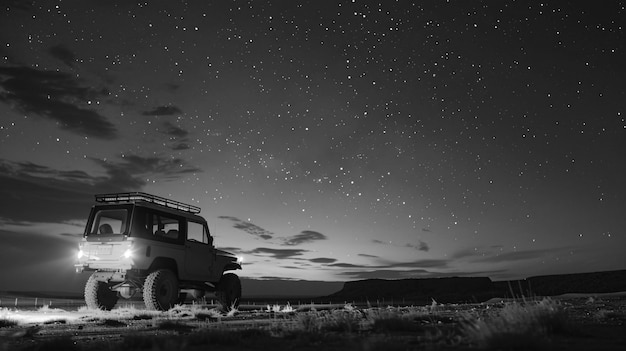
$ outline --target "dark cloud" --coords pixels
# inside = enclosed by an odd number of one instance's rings
[[[490,263],[503,263],[529,260],[544,259],[550,256],[567,254],[574,248],[570,247],[551,248],[535,250],[524,250],[507,252],[502,250],[502,246],[498,245],[490,245],[492,246],[470,248],[457,251],[451,255],[451,259],[456,260],[464,259],[471,262]]]
[[[446,259],[424,259],[420,260],[405,262],[385,262],[381,265],[375,268],[448,268],[450,261]]]
[[[190,149],[190,146],[186,143],[178,143],[171,147],[172,150],[177,151],[181,151]]]
[[[65,64],[70,67],[74,67],[74,64],[76,60],[75,54],[65,46],[61,44],[50,47],[48,51],[53,57],[59,60]]]
[[[121,162],[111,162],[94,159],[93,160],[98,163],[112,175],[131,176],[134,180],[136,175],[150,175],[168,180],[174,179],[183,174],[202,172],[203,171],[199,168],[186,165],[186,161],[180,158],[172,158],[164,156],[158,156],[144,157],[130,154],[122,157]]]
[[[83,181],[87,180],[92,179],[86,172],[77,170],[67,171],[63,171],[55,170],[45,166],[43,166],[29,162],[15,162],[14,164],[21,170],[19,171],[32,175],[37,175],[47,177],[54,177],[58,179],[64,179],[70,181],[74,180],[77,181]]]
[[[154,110],[146,111],[142,112],[142,115],[149,116],[160,116],[173,115],[177,114],[182,113],[182,110],[175,106],[169,105],[167,106],[159,106],[153,109]]]
[[[93,204],[93,195],[98,189],[90,184],[73,181],[56,179],[49,177],[37,177],[22,173],[12,173],[6,174],[3,169],[0,173],[0,215],[6,219],[13,221],[48,222],[57,222],[65,220],[87,218],[90,208]]]
[[[187,136],[189,133],[185,130],[175,125],[168,121],[167,121],[163,123],[164,130],[163,133],[170,136],[179,138],[183,138]]]
[[[276,259],[285,259],[292,258],[296,256],[299,256],[308,251],[299,249],[281,249],[261,248],[257,248],[250,251],[245,252],[246,254],[259,255],[268,255]]]
[[[330,258],[316,258],[308,260],[314,263],[333,263],[337,261],[336,259]]]
[[[265,240],[271,239],[275,234],[262,228],[254,224],[240,219],[236,217],[230,216],[218,216],[218,218],[223,219],[229,220],[233,222],[233,227],[241,230],[247,233]]]
[[[76,274],[72,266],[75,254],[81,235],[51,235],[45,232],[36,233],[24,231],[15,232],[0,229],[0,240],[2,240],[2,268],[0,272],[0,291],[13,290],[38,291],[46,290],[59,291],[79,291],[84,284],[84,280],[81,276]]]
[[[358,255],[358,256],[372,258],[379,258],[379,256],[372,255],[366,254],[361,254],[363,253],[359,254]]]
[[[363,268],[363,265],[358,265],[347,263],[335,263],[327,265],[331,267],[350,268]]]
[[[430,268],[443,269],[449,267],[449,260],[430,260],[421,260],[405,262],[392,262],[379,260],[379,264],[374,264],[370,265],[366,264],[359,265],[341,262],[328,264],[326,267],[333,267],[345,269],[347,271],[336,273],[342,276],[350,277],[352,279],[384,278],[387,279],[412,278],[432,276],[441,276],[445,274],[441,273],[433,273],[428,270]]]
[[[284,245],[291,246],[299,245],[305,243],[321,240],[325,240],[328,238],[319,232],[306,230],[301,232],[301,233],[291,237],[285,239]]]
[[[472,277],[496,276],[508,270],[470,271],[462,272],[434,272],[423,269],[393,270],[391,269],[369,269],[365,268],[361,270],[341,272],[337,274],[349,280],[372,279],[405,279],[428,278],[459,277],[469,276]]]
[[[351,271],[352,272],[339,272],[337,274],[351,280],[366,279],[407,279],[418,278],[441,277],[441,274],[435,273],[420,269],[406,270],[397,270],[379,269],[377,270]]]
[[[400,269],[423,268],[436,268],[440,269],[444,268],[448,268],[450,261],[445,259],[427,259],[404,262],[398,262],[378,259],[378,264],[366,265],[356,265],[351,267],[354,267],[372,269]],[[345,264],[339,263],[335,263],[330,266],[336,266],[347,267]]]
[[[106,176],[91,176],[81,171],[62,171],[29,162],[16,163],[0,160],[0,217],[13,221],[44,222],[56,222],[74,219],[82,219],[86,218],[93,203],[93,195],[99,193],[130,191],[139,191],[146,185],[145,176],[170,180],[184,173],[201,171],[198,169],[187,166],[180,160],[155,157],[144,158],[139,156],[128,156],[120,161],[109,161],[93,160],[105,169]]]
[[[429,251],[430,247],[427,243],[420,240],[418,244],[405,244],[404,246],[395,244],[391,242],[387,242],[375,239],[371,241],[376,244],[384,245],[388,245],[396,247],[407,247],[415,249],[419,251],[423,251],[425,252]]]
[[[111,139],[116,137],[117,133],[115,126],[95,110],[82,107],[81,105],[102,96],[107,96],[109,92],[105,89],[98,90],[88,87],[80,86],[75,76],[63,72],[39,70],[26,67],[0,67],[0,86],[3,90],[0,94],[0,101],[10,105],[27,114],[33,114],[56,121],[61,128],[82,136],[87,136],[104,139]]]
[[[411,244],[407,244],[406,246],[412,248],[417,249],[415,250],[421,251],[428,252],[429,250],[430,249],[428,244],[420,240],[418,245]]]
[[[500,253],[487,255],[483,256],[476,256],[476,258],[472,259],[473,262],[490,263],[502,263],[529,260],[541,259],[545,258],[549,256],[571,251],[571,248],[547,248],[549,249],[531,250],[517,251]]]

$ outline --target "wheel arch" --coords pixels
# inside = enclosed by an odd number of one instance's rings
[[[153,261],[148,270],[149,272],[153,272],[159,269],[167,269],[172,271],[176,276],[177,277],[179,276],[178,265],[176,261],[172,258],[162,257],[158,257],[153,260]]]
[[[241,270],[242,268],[240,264],[233,262],[232,262],[224,265],[223,270],[223,272],[235,270]]]

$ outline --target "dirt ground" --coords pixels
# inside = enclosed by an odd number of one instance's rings
[[[449,350],[476,349],[480,347],[462,338],[459,327],[468,312],[478,315],[503,305],[496,300],[490,303],[465,305],[438,305],[435,311],[421,318],[412,318],[415,328],[399,327],[374,328],[363,323],[353,329],[338,328],[311,334],[301,333],[306,314],[312,314],[309,308],[284,312],[271,312],[260,306],[242,306],[234,316],[218,315],[214,313],[193,313],[189,308],[159,313],[134,309],[105,312],[80,310],[40,309],[36,311],[0,310],[0,320],[16,320],[18,325],[0,325],[0,351],[17,350],[118,350],[122,349],[149,350],[162,350],[177,349],[200,350],[210,346],[212,350],[262,350],[270,348],[308,350],[334,349],[339,350],[374,350],[381,349],[402,350],[445,349]],[[505,344],[507,349],[584,350],[626,350],[626,296],[584,297],[570,296],[559,299],[571,322],[572,329],[555,333],[548,338],[531,344],[527,340]],[[355,308],[350,312],[365,315],[369,312],[364,308]],[[327,306],[326,313],[330,314],[334,307]],[[342,306],[334,306],[343,311]]]

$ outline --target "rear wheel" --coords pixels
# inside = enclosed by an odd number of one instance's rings
[[[241,283],[239,278],[236,274],[228,273],[223,275],[220,281],[217,286],[216,292],[216,296],[221,306],[222,310],[226,311],[230,311],[237,308],[239,305],[241,297]]]
[[[95,309],[110,310],[114,307],[118,300],[117,292],[110,289],[111,284],[96,280],[94,273],[86,282],[84,294],[86,304],[89,309]]]
[[[175,275],[172,271],[164,269],[160,269],[149,274],[144,283],[143,295],[144,303],[148,309],[165,311],[174,306],[179,300],[179,289],[177,277]]]

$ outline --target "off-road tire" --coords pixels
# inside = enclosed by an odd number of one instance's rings
[[[176,276],[172,271],[165,269],[160,269],[149,274],[145,280],[143,291],[143,298],[147,309],[152,310],[157,310],[166,311],[175,305],[179,299],[179,291],[178,280]]]
[[[239,277],[235,274],[231,273],[227,273],[222,276],[217,286],[216,293],[216,297],[220,305],[222,310],[228,312],[238,307],[241,299],[241,283]]]
[[[96,280],[93,274],[88,280],[85,285],[84,295],[86,304],[89,309],[93,309],[110,310],[114,307],[118,300],[118,296],[116,291],[110,290],[110,284]]]

